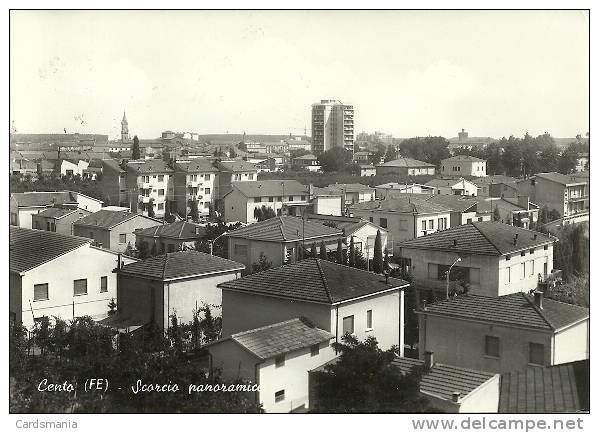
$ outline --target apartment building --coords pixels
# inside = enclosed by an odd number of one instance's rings
[[[465,176],[484,177],[487,175],[486,170],[486,160],[466,155],[455,155],[455,156],[441,160],[441,174],[449,176]]]
[[[211,206],[214,208],[216,197],[216,191],[215,187],[218,183],[218,170],[210,159],[197,158],[186,161],[177,161],[174,167],[174,189],[173,206],[170,208],[172,213],[175,209],[183,219],[191,213],[191,207],[194,202],[197,207],[198,215],[203,216],[208,216]]]
[[[382,164],[376,165],[376,171],[377,175],[394,175],[402,177],[408,176],[427,175],[435,175],[435,166],[432,164],[410,158],[402,157]]]
[[[126,170],[127,174],[126,183],[127,189],[134,211],[148,215],[149,207],[153,205],[154,215],[157,217],[164,217],[166,203],[167,199],[172,202],[174,194],[173,169],[168,166],[163,160],[155,159],[149,160],[128,161]]]
[[[292,159],[292,167],[297,170],[305,170],[313,172],[317,172],[321,171],[321,166],[316,156],[312,154],[309,154],[298,157]]]
[[[354,109],[353,105],[348,105],[336,100],[321,100],[320,103],[312,104],[312,148],[315,154],[324,152],[334,147],[339,146],[353,153],[354,147]]]
[[[232,160],[230,161],[221,161],[216,163],[216,166],[219,172],[218,177],[218,188],[215,198],[218,200],[222,200],[227,193],[232,189],[232,182],[238,182],[253,181],[257,180],[257,169],[254,164],[240,160]]]

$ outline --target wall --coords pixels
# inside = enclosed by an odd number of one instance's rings
[[[560,364],[580,360],[589,359],[589,321],[586,320],[557,333],[554,338],[554,364]]]
[[[460,413],[498,413],[500,392],[500,375],[495,375],[495,376],[475,390],[473,391],[461,400]]]
[[[81,194],[76,194],[78,206],[79,208],[87,210],[92,213],[99,211],[102,207],[102,202],[92,198],[85,196]]]
[[[238,292],[224,289],[222,293],[223,317],[223,328],[222,333],[223,339],[235,333],[288,320],[302,316],[307,317],[319,328],[330,331],[331,321],[331,305],[313,303]]]
[[[257,263],[259,260],[261,252],[273,265],[274,268],[282,265],[285,257],[283,249],[284,245],[283,243],[273,242],[267,242],[240,238],[228,237],[228,258],[243,264],[250,270],[253,263]],[[247,255],[236,254],[236,245],[245,245],[247,248]]]
[[[229,339],[224,339],[214,344],[206,346],[212,358],[212,368],[221,370],[222,377],[226,380],[233,381],[244,380],[256,383],[259,377],[256,377],[256,365],[261,363],[261,361],[233,340]]]
[[[551,365],[552,337],[552,331],[536,330],[486,323],[419,314],[419,357],[423,360],[425,351],[433,351],[436,362],[484,371],[503,373],[513,371],[522,371],[528,367],[529,347],[530,342],[545,344],[545,365]],[[494,358],[485,355],[485,339],[486,335],[499,337],[500,343],[500,358]]]
[[[315,214],[328,215],[332,215],[341,216],[341,201],[342,201],[340,196],[317,196],[313,198],[314,212]]]
[[[136,236],[133,232],[137,229],[143,229],[156,226],[161,224],[160,222],[147,218],[141,216],[137,216],[114,227],[110,230],[109,248],[114,251],[120,252],[124,252],[130,242],[133,248],[136,244]],[[120,235],[125,234],[125,242],[120,242]],[[105,249],[108,246],[104,245]]]
[[[116,275],[112,272],[116,267],[118,258],[116,254],[86,245],[79,248],[56,259],[46,263],[26,273],[22,278],[22,288],[23,324],[28,327],[32,325],[33,320],[30,309],[30,299],[35,317],[48,316],[58,316],[65,320],[73,319],[73,302],[76,317],[87,315],[98,318],[105,317],[108,311],[108,304],[112,298],[117,298],[117,292]],[[34,285],[48,283],[48,289],[49,299],[44,301],[34,301]],[[87,278],[87,295],[74,296],[73,280]],[[100,293],[100,280],[101,276],[106,276],[108,283],[108,292]],[[129,263],[134,260],[124,258],[125,263]]]
[[[124,318],[131,319],[132,323],[155,323],[159,326],[163,325],[165,319],[163,306],[158,300],[163,299],[163,282],[119,274],[118,279],[117,304],[119,315]]]
[[[9,275],[9,318],[14,319],[16,323],[22,322],[23,305],[22,286],[21,276],[17,274],[10,272]]]
[[[506,256],[502,256],[499,262],[499,281],[498,279],[499,296],[517,292],[527,292],[532,289],[536,289],[538,281],[538,274],[544,275],[544,263],[547,263],[547,273],[550,273],[553,268],[553,246],[551,243],[545,251],[543,246],[533,248],[535,252],[531,254],[529,249],[524,250],[525,256],[521,256],[520,252],[510,254],[510,260],[506,260]],[[525,268],[526,274],[524,274],[523,266],[527,267]],[[530,261],[534,262],[531,267]]]

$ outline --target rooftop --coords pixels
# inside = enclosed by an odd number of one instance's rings
[[[30,270],[78,248],[91,242],[91,239],[72,236],[48,231],[29,229],[12,226],[10,227],[9,268],[11,272],[21,273]]]
[[[227,236],[248,239],[276,242],[287,242],[307,240],[328,236],[341,236],[341,230],[332,228],[319,223],[307,220],[302,222],[302,218],[293,216],[277,216],[264,221],[258,222],[238,229],[228,233]]]
[[[152,159],[148,160],[143,160],[129,161],[126,166],[138,173],[172,173],[173,171],[167,164],[166,162],[161,159]]]
[[[182,240],[194,240],[205,233],[204,227],[197,224],[185,221],[180,221],[168,224],[156,225],[156,226],[143,229],[137,229],[134,233],[142,236],[158,238],[166,238]]]
[[[497,374],[458,367],[439,363],[435,363],[430,370],[425,371],[420,382],[420,391],[424,393],[433,395],[441,398],[445,400],[452,400],[452,394],[455,392],[460,392],[463,399],[491,379]],[[415,367],[424,367],[424,360],[401,357],[393,359],[391,365],[400,369],[403,374],[409,373]]]
[[[319,159],[314,155],[312,154],[309,154],[305,155],[293,158],[293,160],[315,160]]]
[[[589,401],[590,384],[589,375],[589,361],[587,360],[540,368],[536,367],[530,367],[525,371],[502,374],[501,381],[499,408],[499,413],[572,413],[590,410]]]
[[[12,193],[11,195],[18,203],[18,207],[49,206],[70,204],[77,205],[77,196],[79,193],[71,191],[30,191],[32,192]],[[93,200],[100,202],[102,201],[99,200],[91,198]]]
[[[580,178],[578,178],[572,175],[565,175],[560,173],[554,172],[548,172],[546,173],[539,173],[535,174],[535,177],[544,179],[564,185],[579,184],[587,182]]]
[[[455,212],[465,212],[469,210],[473,211],[472,208],[478,206],[478,201],[474,197],[455,195],[448,195],[439,194],[435,195],[428,196],[425,200],[432,203],[444,206],[450,209]]]
[[[219,170],[214,166],[212,161],[204,158],[195,158],[191,160],[183,162],[177,162],[175,166],[177,170],[188,172],[216,172]]]
[[[222,161],[217,164],[220,171],[227,172],[256,172],[256,168],[254,164],[241,160],[235,160],[233,161]]]
[[[380,212],[393,212],[402,213],[421,214],[444,213],[450,212],[452,210],[444,206],[429,202],[423,198],[415,198],[407,196],[405,197],[395,197],[384,200],[378,200],[359,203],[351,206],[350,210],[362,210]]]
[[[420,313],[446,316],[497,323],[514,326],[555,331],[589,317],[589,309],[545,298],[542,309],[536,306],[533,297],[521,292],[496,297],[468,294],[459,296],[427,305],[425,310],[421,308]]]
[[[473,156],[465,155],[455,155],[455,156],[447,158],[442,160],[442,162],[449,161],[449,162],[454,161],[463,161],[482,162],[486,162],[486,160],[478,158]]]
[[[106,210],[102,209],[85,217],[75,222],[74,224],[98,227],[109,229],[136,217],[146,218],[155,221],[157,225],[162,223],[159,221],[141,214],[124,211]]]
[[[295,180],[266,180],[264,181],[254,181],[232,182],[231,185],[245,196],[249,198],[255,197],[276,196],[280,196],[286,199],[288,196],[307,195],[308,193],[308,188]]]
[[[408,168],[417,167],[436,167],[432,164],[428,163],[410,158],[400,158],[395,160],[389,161],[383,164],[377,165],[377,167],[404,167]]]
[[[308,320],[304,318],[295,318],[290,320],[246,331],[231,335],[231,339],[238,343],[258,358],[264,360],[330,340],[332,336],[329,332],[316,327]]]
[[[43,211],[35,215],[37,216],[49,218],[60,219],[70,214],[78,211],[81,215],[85,215],[90,214],[90,212],[82,209],[64,208],[57,208],[51,207],[53,208],[48,208]]]
[[[399,279],[389,278],[387,283],[384,276],[319,259],[312,258],[253,274],[240,279],[229,281],[219,284],[220,288],[269,296],[329,304],[333,304],[377,293],[391,289],[407,287],[409,283]]]
[[[122,274],[163,281],[200,276],[217,273],[239,271],[246,269],[243,264],[230,260],[197,251],[190,250],[163,254],[123,266],[118,272]]]
[[[471,182],[462,178],[456,179],[446,179],[439,178],[435,179],[432,179],[425,183],[426,186],[451,186],[451,187],[462,184],[462,182],[467,183],[471,183]]]
[[[487,222],[474,222],[454,227],[409,240],[401,242],[400,247],[429,249],[447,251],[453,251],[457,253],[491,255],[498,256],[538,246],[554,242],[555,238],[549,235],[498,222],[485,221]]]
[[[370,187],[370,186],[357,183],[349,184],[341,184],[335,183],[324,187],[323,189],[328,190],[339,192],[345,191],[347,193],[352,193],[368,191],[374,191],[374,188]]]
[[[511,184],[515,183],[517,179],[509,176],[501,175],[490,175],[483,177],[479,177],[469,180],[473,183],[479,186],[484,185],[500,183]]]

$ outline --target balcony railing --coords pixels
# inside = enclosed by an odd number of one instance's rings
[[[561,284],[562,278],[562,270],[555,269],[546,275],[538,274],[538,279],[537,290],[544,292],[556,286],[557,285]]]

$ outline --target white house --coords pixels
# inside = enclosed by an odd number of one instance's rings
[[[486,160],[466,155],[455,155],[455,156],[441,160],[441,175],[460,176],[467,176],[484,177],[487,175],[486,170]]]
[[[76,162],[65,159],[61,161],[60,172],[62,176],[75,176],[79,175],[79,176],[83,177],[85,169],[86,171],[89,165],[89,162],[84,160],[76,160]]]
[[[446,179],[441,178],[437,179],[433,179],[425,183],[426,186],[433,188],[433,194],[452,195],[477,196],[478,186],[472,182],[468,181],[463,178],[455,179]]]
[[[10,227],[9,304],[10,320],[30,328],[43,316],[56,316],[66,320],[82,316],[90,316],[95,319],[106,317],[110,300],[117,297],[116,275],[112,272],[122,264],[131,263],[135,260],[104,249],[93,247],[88,239],[53,232],[15,227]]]
[[[336,356],[330,344],[332,337],[331,333],[316,326],[307,319],[300,317],[269,325],[236,333],[206,346],[210,354],[211,369],[220,369],[223,377],[230,380],[243,379],[253,384],[259,384],[259,390],[255,395],[256,403],[260,403],[266,413],[286,413],[310,408],[309,395],[309,371]]]

